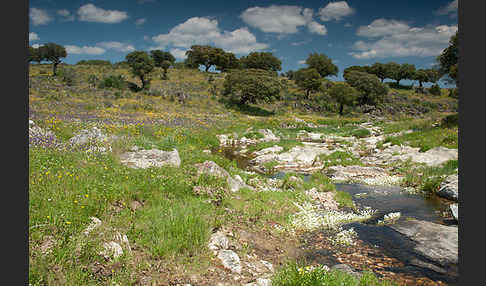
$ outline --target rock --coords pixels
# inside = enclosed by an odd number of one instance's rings
[[[255,152],[253,153],[257,156],[260,156],[268,154],[273,154],[281,152],[283,149],[283,147],[276,145],[275,145],[272,147],[265,148],[263,149]]]
[[[236,273],[241,274],[242,268],[239,257],[236,253],[231,250],[220,250],[217,257],[220,259],[224,267]]]
[[[211,154],[211,150],[203,150],[202,152],[206,154]]]
[[[262,134],[265,137],[259,140],[260,141],[266,142],[273,141],[279,141],[280,139],[280,138],[273,134],[273,132],[269,129],[261,129],[257,131]]]
[[[458,228],[453,226],[447,226],[425,221],[415,220],[405,220],[390,226],[389,227],[399,232],[408,238],[412,240],[415,244],[413,251],[419,255],[442,266],[454,265],[458,265]]]
[[[446,178],[441,184],[437,193],[437,195],[445,198],[451,200],[458,202],[459,191],[458,184],[458,174],[454,174],[447,177]]]
[[[89,235],[90,232],[101,225],[102,223],[102,221],[95,217],[90,217],[91,221],[91,222],[88,226],[83,232],[84,235]]]
[[[327,173],[332,180],[336,182],[350,182],[361,183],[371,185],[391,185],[396,184],[403,178],[396,176],[392,176],[388,175],[386,171],[382,168],[378,167],[366,167],[355,165],[349,166],[332,166],[327,169]]]
[[[248,188],[253,189],[253,188],[245,184],[242,179],[240,180],[235,179],[223,168],[219,166],[213,161],[205,161],[204,163],[194,164],[197,168],[197,176],[200,176],[202,174],[206,174],[222,178],[225,178],[231,191],[234,192],[238,191],[244,187]]]
[[[449,208],[455,220],[458,221],[458,204],[456,203],[449,205]]]
[[[324,135],[320,133],[316,133],[308,132],[304,130],[300,130],[297,134],[297,139],[303,141],[322,141],[322,137]]]
[[[116,242],[112,241],[105,243],[103,245],[104,250],[99,254],[101,255],[108,259],[111,257],[115,258],[115,259],[123,255],[123,250],[121,246]]]
[[[82,130],[76,135],[69,140],[70,143],[76,145],[84,145],[90,143],[100,143],[105,142],[109,139],[108,138],[105,134],[103,134],[101,130],[96,127],[94,127],[90,129],[84,129]]]
[[[127,152],[120,155],[120,161],[129,167],[134,168],[138,168],[161,167],[167,165],[178,167],[180,166],[181,162],[177,149],[173,149],[173,151],[164,151],[156,149],[152,149],[150,150],[142,150],[134,152]]]
[[[304,142],[302,146],[296,146],[286,152],[278,154],[267,153],[256,157],[250,161],[251,164],[261,166],[266,163],[273,161],[277,162],[277,166],[274,168],[281,170],[304,171],[316,170],[322,168],[317,157],[321,154],[330,154],[331,150],[327,149],[325,144],[318,143]]]
[[[259,286],[270,286],[272,285],[272,281],[269,279],[261,278],[257,278],[256,280],[256,284]]]
[[[222,232],[218,231],[218,232],[212,234],[208,245],[209,249],[214,250],[227,250],[229,247],[229,241],[227,237]]]

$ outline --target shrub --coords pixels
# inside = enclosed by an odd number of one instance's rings
[[[429,88],[429,92],[434,95],[440,96],[441,94],[441,90],[439,85],[438,84],[434,84],[436,85],[433,85]]]
[[[103,78],[99,85],[99,88],[112,88],[123,89],[127,87],[127,84],[125,80],[122,75],[110,75],[108,76]]]
[[[459,120],[458,113],[450,115],[449,115],[445,117],[441,120],[441,126],[447,128],[455,127],[458,126]]]

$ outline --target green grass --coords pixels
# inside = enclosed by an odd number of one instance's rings
[[[359,279],[350,274],[340,271],[327,271],[321,268],[316,268],[312,270],[306,270],[306,266],[292,262],[280,268],[274,276],[272,280],[272,285],[277,286],[320,286],[324,285],[329,286],[386,286],[398,285],[389,281],[379,279],[370,272],[364,272],[362,276]]]
[[[405,176],[405,178],[401,184],[405,187],[413,187],[424,193],[433,193],[439,190],[440,183],[444,180],[446,176],[456,173],[455,171],[458,167],[458,160],[450,160],[440,166],[436,167],[424,166],[416,168],[406,167],[402,167],[402,172]]]
[[[323,162],[324,169],[330,166],[334,166],[339,165],[343,166],[358,165],[362,165],[360,159],[356,157],[352,154],[348,152],[338,151],[336,151],[328,155],[322,154],[319,155],[319,158],[322,163]]]
[[[431,128],[415,131],[414,132],[393,137],[388,135],[382,143],[387,143],[389,142],[393,145],[408,145],[412,147],[419,147],[421,152],[425,152],[433,148],[441,146],[448,148],[458,149],[458,139],[457,130],[444,128],[435,127],[437,128]]]

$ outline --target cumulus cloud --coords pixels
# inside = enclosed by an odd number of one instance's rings
[[[214,45],[228,51],[238,54],[247,53],[264,49],[268,47],[268,44],[258,43],[255,36],[246,28],[242,28],[231,31],[220,31],[217,20],[201,17],[193,17],[171,29],[168,34],[160,34],[151,38],[158,45],[149,49],[164,49],[169,46],[176,48],[183,48],[187,49],[194,45]]]
[[[30,32],[29,35],[29,42],[31,41],[35,41],[40,40],[40,39],[36,33],[32,32]]]
[[[32,47],[35,48],[40,48],[38,47],[43,46],[43,44],[33,44]]]
[[[338,2],[332,2],[328,3],[325,7],[319,9],[318,14],[319,15],[321,20],[326,22],[327,21],[335,20],[337,21],[341,20],[341,18],[351,15],[355,12],[354,9],[349,6],[346,1],[340,1]]]
[[[300,65],[304,65],[306,62],[306,60],[299,60],[297,63]]]
[[[264,32],[270,32],[284,34],[293,34],[298,32],[298,27],[307,25],[310,31],[322,35],[326,30],[324,26],[313,21],[313,10],[309,8],[305,8],[298,6],[280,5],[272,5],[268,7],[252,7],[245,10],[240,16],[243,21],[250,26],[257,28]]]
[[[307,26],[310,32],[313,33],[321,35],[325,35],[327,34],[327,30],[325,26],[314,21],[311,22],[307,25],[309,26]]]
[[[96,55],[100,55],[104,53],[105,53],[105,49],[104,49],[100,47],[95,47],[85,46],[81,47],[73,45],[65,45],[65,48],[68,55],[71,54],[79,54]]]
[[[29,16],[33,25],[42,25],[46,24],[52,20],[52,19],[48,14],[46,10],[35,8],[30,8],[29,12]]]
[[[133,45],[120,43],[121,42],[111,41],[109,42],[101,42],[97,44],[97,45],[106,49],[111,49],[122,52],[130,52],[135,51],[135,47]]]
[[[362,59],[393,57],[418,56],[420,57],[433,56],[440,54],[443,49],[447,47],[450,37],[456,33],[458,27],[453,25],[451,26],[446,25],[419,27],[411,27],[404,22],[394,20],[378,19],[367,26],[361,26],[358,30],[356,35],[371,39],[367,41],[360,40],[354,43],[353,48],[357,51],[349,53],[355,58]]]
[[[138,26],[142,25],[146,22],[146,18],[139,18],[141,19],[137,19],[135,22],[135,25]]]
[[[453,17],[457,16],[458,4],[458,0],[455,0],[453,1],[447,5],[438,9],[436,12],[436,14],[441,15],[448,15],[448,14],[452,17]]]
[[[124,11],[110,10],[105,10],[96,6],[92,4],[87,4],[80,7],[77,12],[80,21],[94,22],[105,23],[118,23],[128,18],[128,14]]]
[[[71,14],[69,10],[65,9],[60,9],[62,10],[58,10],[57,13],[58,15],[62,16],[65,21],[74,21],[74,15]]]

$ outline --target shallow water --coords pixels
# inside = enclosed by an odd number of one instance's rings
[[[418,195],[412,195],[405,192],[399,187],[395,186],[374,186],[355,184],[335,184],[337,190],[346,192],[352,195],[354,202],[360,206],[368,206],[376,210],[378,216],[394,212],[400,212],[401,216],[399,220],[404,220],[408,218],[413,218],[426,221],[443,224],[448,224],[441,215],[442,212],[447,211],[447,203],[434,195],[429,197],[425,197]]]

